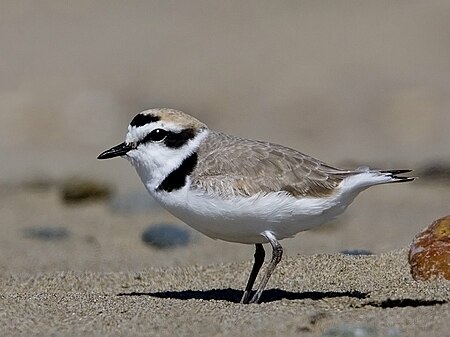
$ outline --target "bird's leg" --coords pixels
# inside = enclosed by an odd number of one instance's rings
[[[265,257],[265,252],[262,244],[255,244],[254,262],[248,281],[242,298],[240,302],[240,303],[247,304],[249,301],[251,294],[252,288],[253,286],[260,269],[264,261]]]
[[[272,254],[272,258],[262,279],[258,288],[256,292],[252,298],[249,303],[258,303],[263,292],[273,272],[277,265],[280,261],[283,253],[283,249],[272,232],[268,231],[263,232],[263,236],[267,238],[273,249]]]

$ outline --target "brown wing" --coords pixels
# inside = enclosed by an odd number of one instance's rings
[[[330,166],[316,159],[289,148],[280,145],[244,139],[217,132],[211,131],[209,136],[201,145],[198,151],[198,164],[191,176],[193,183],[199,187],[211,192],[223,195],[233,195],[250,196],[259,192],[267,193],[284,191],[296,197],[305,196],[321,196],[330,194],[337,185],[348,175],[353,172],[338,169]]]

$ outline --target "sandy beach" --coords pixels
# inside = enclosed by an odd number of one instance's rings
[[[416,234],[440,217],[450,214],[450,92],[450,4],[449,0],[423,1],[263,1],[257,0],[213,2],[201,0],[175,1],[3,1],[0,7],[0,227],[0,336],[331,336],[450,337],[450,281],[417,282],[412,279],[407,260],[408,247]],[[341,168],[411,169],[420,178],[411,183],[373,187],[361,194],[341,217],[330,224],[282,241],[284,256],[269,283],[260,305],[240,305],[239,301],[252,264],[254,246],[215,241],[197,233],[160,208],[147,194],[132,167],[124,160],[97,161],[98,153],[123,141],[128,123],[139,111],[159,107],[177,108],[205,122],[210,128],[243,137],[283,144]],[[64,183],[75,177],[106,185],[111,194],[103,199],[68,203],[63,197]],[[176,226],[187,239],[185,246],[160,249],[142,242],[145,231],[166,224]],[[344,255],[343,251],[372,253],[364,256]]]
[[[121,336],[272,336],[276,334],[286,336],[322,336],[344,326],[361,327],[373,333],[366,336],[449,336],[448,323],[450,319],[450,282],[416,283],[409,275],[405,249],[393,252],[369,257],[351,257],[336,255],[295,256],[285,259],[273,278],[261,304],[257,305],[242,305],[238,303],[249,263],[224,264],[171,268],[153,268],[135,272],[102,273],[98,272],[59,272],[15,275],[0,278],[1,329],[4,336],[22,335],[87,336],[117,335]],[[343,334],[329,336],[346,336]]]

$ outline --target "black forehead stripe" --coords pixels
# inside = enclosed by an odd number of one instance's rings
[[[159,121],[160,119],[160,117],[149,114],[150,115],[141,114],[139,114],[135,116],[130,123],[130,126],[134,126],[136,127],[143,126],[150,123]]]
[[[196,135],[196,134],[195,130],[191,128],[187,128],[179,132],[168,132],[168,133],[164,141],[165,145],[170,148],[179,148],[186,144],[189,140],[193,139]]]
[[[158,191],[164,191],[169,192],[180,189],[186,184],[186,179],[192,172],[197,164],[198,156],[196,152],[191,154],[191,155],[184,159],[180,166],[169,174],[160,184],[157,188]]]

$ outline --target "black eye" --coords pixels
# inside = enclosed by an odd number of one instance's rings
[[[152,141],[155,142],[159,142],[165,139],[168,133],[166,130],[162,129],[156,129],[152,131],[145,137],[144,142]]]

